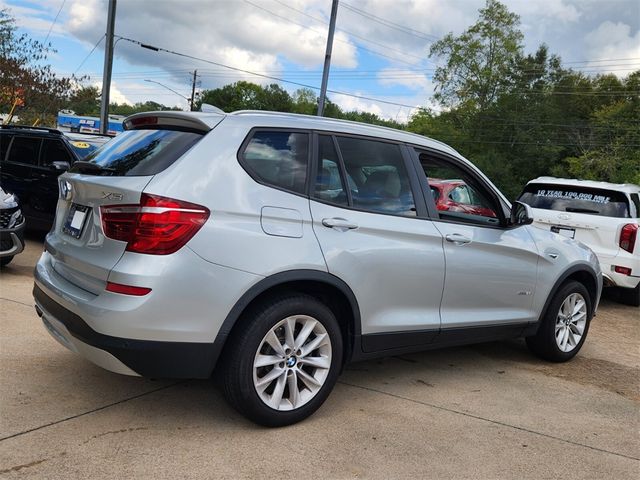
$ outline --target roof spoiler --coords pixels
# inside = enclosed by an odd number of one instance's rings
[[[124,130],[130,130],[152,128],[186,130],[201,132],[206,133],[213,129],[226,115],[212,112],[209,113],[173,111],[154,111],[138,113],[130,116],[123,121]]]

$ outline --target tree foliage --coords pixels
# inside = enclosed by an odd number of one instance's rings
[[[0,14],[0,111],[9,112],[15,104],[18,108],[17,112],[23,122],[31,122],[44,116],[52,117],[51,112],[55,112],[62,107],[72,88],[73,78],[58,77],[47,62],[48,56],[55,53],[50,44],[45,44],[31,39],[28,35],[19,33],[15,24],[15,20],[10,14],[8,9],[1,9]]]

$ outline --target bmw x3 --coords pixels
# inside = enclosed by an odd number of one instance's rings
[[[228,402],[253,421],[270,426],[290,425],[312,414],[326,400],[346,362],[449,346],[522,337],[537,356],[556,362],[572,359],[584,343],[601,294],[603,276],[593,251],[571,239],[533,227],[530,206],[516,202],[512,206],[486,176],[449,146],[428,138],[387,128],[316,117],[276,113],[243,111],[231,113],[144,112],[125,119],[125,131],[60,176],[56,219],[36,268],[34,291],[36,310],[50,334],[64,346],[106,369],[123,374],[167,378],[209,378],[217,370]],[[467,210],[437,208],[428,179],[455,179],[465,185],[478,208]]]

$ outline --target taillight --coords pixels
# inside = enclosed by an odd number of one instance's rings
[[[210,212],[206,207],[178,200],[142,193],[140,205],[113,205],[100,207],[103,229],[106,236],[113,239],[127,242],[126,251],[149,254],[162,255],[174,253],[187,243],[197,232],[208,219]]]
[[[633,254],[638,230],[638,224],[627,224],[622,227],[620,238],[619,246],[623,249]]]

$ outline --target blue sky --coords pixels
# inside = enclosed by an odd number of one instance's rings
[[[159,47],[245,70],[319,87],[331,0],[208,0],[118,0],[116,34]],[[431,42],[449,32],[460,33],[475,21],[484,0],[341,0],[329,88],[352,95],[329,94],[330,98],[344,108],[370,111],[386,117],[405,121],[416,106],[428,105],[433,92],[432,75],[435,64],[427,55]],[[505,0],[509,9],[520,15],[527,51],[533,51],[543,41],[570,66],[591,73],[610,71],[622,76],[640,67],[640,2],[623,0]],[[87,84],[100,84],[104,55],[102,38],[106,27],[107,0],[0,0],[0,8],[9,8],[21,28],[35,39],[44,40],[50,29],[49,40],[57,51],[49,60],[60,75],[85,75]],[[184,98],[149,80],[162,83],[186,97],[190,95],[190,72],[197,68],[200,75],[199,88],[213,88],[242,79],[266,84],[272,81],[200,61],[145,49],[124,39],[116,44],[111,97],[113,101],[132,103],[149,100],[186,107]],[[283,87],[292,92],[299,87],[282,82]]]

